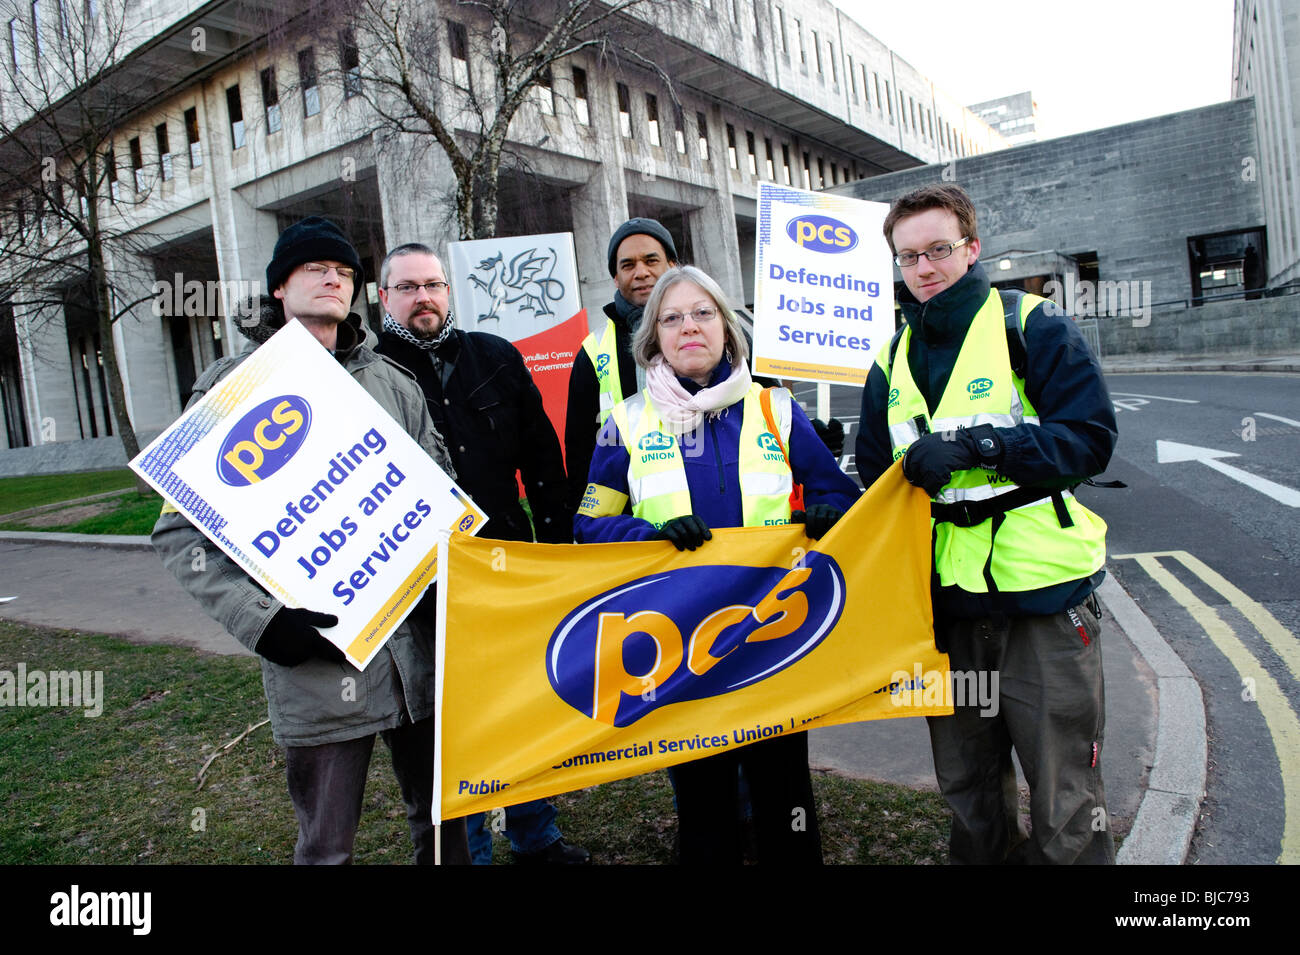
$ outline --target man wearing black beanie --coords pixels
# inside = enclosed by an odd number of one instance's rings
[[[571,510],[577,507],[587,487],[588,472],[598,432],[614,406],[639,391],[637,367],[631,353],[631,341],[640,322],[642,311],[660,275],[677,264],[678,254],[672,236],[658,220],[638,217],[625,221],[610,238],[607,253],[609,271],[616,284],[615,300],[603,308],[608,320],[601,335],[589,334],[575,358],[570,376],[565,433],[565,458]]]
[[[432,821],[434,731],[435,627],[428,595],[359,674],[319,631],[338,624],[334,615],[283,606],[179,513],[165,505],[151,537],[156,551],[184,588],[238,640],[262,658],[263,678],[274,740],[285,748],[288,789],[299,823],[295,864],[350,863],[375,736],[381,735],[388,746],[404,800],[417,864],[433,863],[440,830]],[[374,337],[349,310],[363,281],[360,258],[343,232],[329,220],[310,216],[281,233],[265,273],[271,294],[260,299],[238,329],[255,344],[263,343],[288,321],[297,319],[391,417],[453,478],[456,473],[413,375],[371,350]],[[470,861],[463,818],[441,826],[442,861],[466,864]],[[252,353],[252,348],[239,356],[219,359],[194,383],[193,404]]]

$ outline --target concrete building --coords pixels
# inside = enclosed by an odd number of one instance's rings
[[[104,203],[115,302],[139,302],[113,329],[129,412],[137,432],[146,439],[176,418],[199,371],[216,356],[244,347],[235,327],[237,300],[260,283],[278,231],[301,215],[327,214],[349,231],[361,253],[369,281],[357,307],[378,318],[375,266],[389,247],[416,239],[441,245],[452,238],[450,163],[431,138],[395,133],[379,121],[362,84],[374,61],[356,39],[300,0],[272,4],[259,0],[0,0],[8,26],[0,91],[0,164],[21,160],[19,141],[33,126],[22,92],[59,72],[59,50],[102,48],[114,22],[122,35],[110,69],[90,81],[65,83],[37,107],[74,124],[73,106],[109,89],[131,105],[111,136],[116,204]],[[585,306],[595,315],[611,295],[604,250],[609,234],[628,215],[656,215],[679,236],[682,255],[711,272],[735,300],[751,301],[757,185],[769,180],[818,190],[921,164],[977,155],[1006,145],[999,135],[826,0],[675,0],[633,9],[623,20],[642,36],[641,58],[580,52],[555,65],[548,86],[535,88],[508,131],[512,166],[503,175],[499,233],[574,232]],[[30,285],[13,286],[0,305],[0,370],[7,444],[13,469],[106,466],[118,459],[99,339],[86,307],[88,287],[65,282],[64,307],[38,318]],[[484,71],[492,49],[491,23],[475,8],[424,0],[409,14],[440,26],[438,99],[461,141],[468,141],[470,91],[492,89]],[[22,231],[23,241],[83,253],[45,228],[45,210],[2,196],[11,212],[4,229]]]
[[[1234,7],[1234,45],[1232,73],[1232,96],[1254,98],[1258,129],[1257,150],[1237,156],[1238,174],[1244,179],[1257,179],[1262,183],[1263,201],[1269,228],[1267,249],[1255,245],[1256,257],[1267,263],[1267,285],[1283,285],[1300,279],[1300,156],[1297,150],[1300,127],[1300,9],[1286,0],[1236,0]],[[1245,268],[1245,249],[1224,249],[1221,255],[1225,268]]]
[[[1037,105],[1030,91],[1026,91],[971,105],[969,109],[1001,134],[1012,147],[1038,141],[1037,124]]]

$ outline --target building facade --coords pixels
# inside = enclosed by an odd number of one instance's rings
[[[258,290],[279,230],[302,215],[327,214],[348,230],[363,257],[367,282],[355,309],[379,317],[375,267],[389,248],[413,240],[442,246],[454,237],[452,164],[431,137],[396,130],[377,115],[367,86],[375,61],[362,38],[328,19],[328,8],[301,3],[162,0],[2,0],[8,23],[0,92],[0,163],[18,164],[35,116],[58,115],[63,130],[76,127],[77,107],[109,92],[127,104],[105,140],[114,171],[102,194],[114,307],[128,312],[112,329],[131,421],[146,440],[177,417],[200,370],[215,357],[241,349],[237,302]],[[632,8],[615,27],[633,31],[640,55],[607,56],[585,49],[554,64],[544,84],[534,88],[509,128],[498,234],[573,231],[585,305],[595,315],[612,294],[604,254],[609,234],[629,215],[656,215],[678,236],[683,257],[712,273],[736,301],[751,301],[757,186],[764,180],[816,189],[1002,148],[1002,137],[826,0],[673,0]],[[77,466],[114,464],[113,425],[100,336],[87,303],[93,289],[50,266],[39,277],[5,281],[0,306],[0,390],[9,449],[77,441],[94,448]],[[435,97],[460,143],[473,143],[473,105],[491,88],[492,23],[475,8],[423,0],[407,10],[437,27],[436,71],[445,82]],[[45,224],[50,207],[7,195],[5,231],[29,249],[81,255],[85,247]],[[58,86],[61,51],[76,75],[76,48],[92,51],[112,34],[117,47],[109,69]],[[61,306],[37,303],[59,281]],[[30,94],[39,81],[47,85],[45,100]],[[0,266],[11,280],[17,259]]]

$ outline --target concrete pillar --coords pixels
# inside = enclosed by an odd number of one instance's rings
[[[52,307],[40,309],[17,298],[13,303],[15,322],[21,341],[25,329],[29,350],[24,356],[26,398],[29,408],[28,426],[34,445],[63,441],[82,440],[82,428],[63,312]],[[88,429],[84,437],[91,436]]]
[[[710,109],[710,138],[709,151],[714,160],[711,164],[714,188],[700,206],[688,212],[687,216],[693,244],[695,264],[715,279],[732,302],[741,303],[745,301],[745,292],[735,218],[736,212],[731,192],[730,169],[726,160],[727,148],[721,131],[725,129],[725,120],[719,107],[715,106]]]
[[[378,129],[372,136],[386,250],[411,242],[420,242],[444,253],[448,242],[459,239],[455,215],[456,181],[450,161],[441,147],[432,136],[400,135]]]
[[[105,248],[106,267],[112,278],[117,303],[138,301],[131,311],[117,320],[114,327],[115,345],[122,374],[128,412],[142,446],[146,437],[163,429],[177,417],[181,410],[173,376],[164,371],[172,365],[173,358],[162,330],[162,319],[153,314],[154,264],[147,258],[110,241]]]

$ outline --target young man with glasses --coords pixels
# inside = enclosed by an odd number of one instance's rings
[[[261,657],[273,737],[285,749],[288,788],[299,822],[295,864],[350,863],[376,733],[387,743],[405,804],[417,864],[433,864],[439,830],[432,822],[435,630],[426,607],[417,608],[360,675],[318,630],[338,624],[333,615],[286,607],[265,591],[180,514],[166,505],[151,536],[156,551],[184,588],[238,640]],[[258,346],[290,320],[297,319],[367,392],[452,476],[456,473],[412,376],[366,346],[375,339],[349,311],[364,278],[356,249],[333,222],[312,216],[289,227],[279,237],[265,275],[271,294],[254,303],[256,322],[240,321],[238,330]],[[463,819],[441,826],[443,863],[469,863]],[[252,353],[251,349],[238,356],[219,359],[195,382],[193,404]],[[344,692],[348,679],[355,679],[355,693]]]
[[[454,327],[447,278],[440,259],[425,244],[409,243],[391,250],[380,269],[380,299],[386,311],[379,352],[414,373],[435,423],[448,444],[460,485],[490,517],[482,536],[504,540],[533,541],[553,543],[571,543],[573,514],[566,504],[565,473],[559,442],[521,354],[509,341],[494,335]],[[556,811],[549,802],[539,800],[506,808],[505,828],[518,862],[584,864],[591,858],[585,849],[567,844],[554,822]],[[469,840],[475,863],[491,862],[491,836],[482,813],[468,817]],[[521,473],[532,516],[531,525],[520,504],[516,472]]]
[[[904,477],[932,497],[933,537],[932,599],[937,647],[948,653],[952,671],[998,675],[995,707],[957,706],[953,716],[929,718],[938,783],[953,812],[950,855],[953,862],[1112,863],[1114,858],[1100,769],[1104,714],[1098,604],[1093,592],[1104,577],[1105,524],[1072,496],[1074,487],[1106,469],[1117,438],[1116,420],[1099,365],[1071,319],[1041,297],[992,289],[981,263],[974,205],[962,188],[947,184],[920,188],[894,203],[883,227],[906,286],[899,296],[906,324],[880,352],[864,387],[856,452],[857,472],[867,486],[901,457]],[[1019,817],[1013,747],[1030,784],[1032,836],[1027,840]]]

